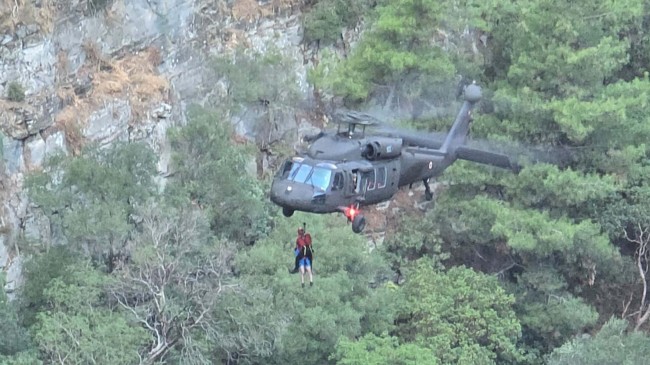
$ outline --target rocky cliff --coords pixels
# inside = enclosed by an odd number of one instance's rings
[[[12,291],[20,277],[21,259],[17,243],[21,238],[56,242],[57,236],[48,223],[29,202],[22,188],[25,173],[41,167],[46,158],[56,153],[77,154],[85,143],[94,142],[105,146],[115,141],[147,141],[159,155],[159,174],[163,180],[168,171],[169,151],[165,138],[168,127],[185,123],[185,108],[192,103],[204,104],[218,100],[223,90],[218,87],[220,77],[210,65],[211,59],[241,45],[264,54],[271,43],[294,64],[298,90],[307,95],[306,72],[309,62],[301,43],[300,11],[298,1],[282,0],[263,1],[247,0],[222,1],[186,0],[0,0],[0,132],[1,160],[0,171],[0,270],[7,272],[7,290]],[[254,135],[250,113],[233,117],[240,135]]]

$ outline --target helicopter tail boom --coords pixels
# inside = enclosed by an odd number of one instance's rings
[[[465,100],[440,150],[444,153],[451,152],[458,146],[465,144],[469,131],[470,124],[472,120],[472,108],[481,100],[481,88],[474,83],[465,87],[464,94],[464,98]]]

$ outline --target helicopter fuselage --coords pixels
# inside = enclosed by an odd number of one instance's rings
[[[269,199],[282,208],[284,216],[290,216],[296,211],[319,213],[343,212],[352,224],[353,232],[360,233],[365,226],[365,219],[359,211],[360,207],[390,200],[400,187],[422,181],[425,187],[426,200],[431,200],[433,196],[427,181],[438,176],[458,158],[500,167],[512,168],[508,156],[488,151],[471,148],[465,145],[472,119],[472,109],[481,98],[481,89],[473,83],[465,88],[464,96],[465,100],[449,132],[440,138],[433,135],[394,132],[365,135],[366,126],[375,124],[364,116],[362,120],[353,114],[350,118],[355,119],[341,122],[336,132],[322,133],[305,138],[309,145],[306,151],[285,161],[273,180]],[[347,124],[348,130],[341,131],[341,124]]]
[[[316,213],[346,212],[350,209],[379,203],[390,199],[400,187],[437,176],[454,161],[451,155],[445,154],[435,154],[409,147],[405,140],[401,138],[379,136],[367,137],[346,133],[323,134],[310,144],[306,153],[287,160],[274,178],[271,189],[271,200],[282,208],[286,215],[291,215],[293,211],[302,211]]]

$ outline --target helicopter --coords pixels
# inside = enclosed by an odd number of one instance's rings
[[[473,120],[473,109],[482,98],[481,87],[474,82],[463,89],[464,101],[451,128],[443,138],[432,138],[426,135],[394,131],[367,135],[365,128],[379,123],[361,114],[350,113],[347,118],[339,119],[336,132],[321,132],[303,139],[310,144],[305,151],[284,161],[274,176],[270,191],[270,200],[282,208],[283,216],[290,217],[297,211],[323,214],[340,212],[344,214],[354,233],[362,233],[367,223],[360,207],[377,204],[391,199],[400,188],[421,181],[425,184],[425,200],[432,200],[433,196],[429,183],[430,179],[441,175],[445,169],[459,159],[515,170],[519,167],[510,161],[508,155],[470,147],[466,145],[471,124]]]

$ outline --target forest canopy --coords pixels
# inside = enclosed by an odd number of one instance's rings
[[[458,88],[475,79],[486,91],[470,133],[475,137],[568,150],[572,159],[564,166],[543,163],[527,165],[517,174],[458,161],[438,179],[443,191],[428,211],[403,211],[379,245],[369,244],[366,236],[353,234],[340,217],[303,214],[282,218],[267,198],[268,179],[242,169],[255,159],[258,145],[235,143],[230,111],[220,105],[192,106],[187,125],[169,130],[174,173],[161,188],[156,172],[156,155],[144,142],[119,143],[105,149],[90,145],[78,156],[58,156],[25,180],[29,197],[50,224],[55,242],[20,241],[21,254],[29,256],[24,268],[24,283],[13,301],[0,291],[0,364],[173,364],[545,364],[644,364],[650,350],[647,278],[650,226],[649,148],[650,32],[649,1],[490,0],[486,1],[382,0],[319,0],[304,3],[304,46],[316,48],[320,59],[308,73],[312,90],[359,108],[370,105],[409,111],[408,125],[426,132],[450,127],[448,118],[427,117],[423,110],[454,105]],[[291,99],[295,90],[278,93],[294,72],[277,56],[252,57],[236,54],[236,65],[216,59],[213,66],[229,81],[229,107],[246,107],[262,99],[280,103]],[[315,286],[302,289],[296,276],[289,275],[295,231],[304,221],[314,240]],[[341,36],[343,30],[360,30],[359,40],[351,46]],[[264,74],[263,87],[255,81]]]

